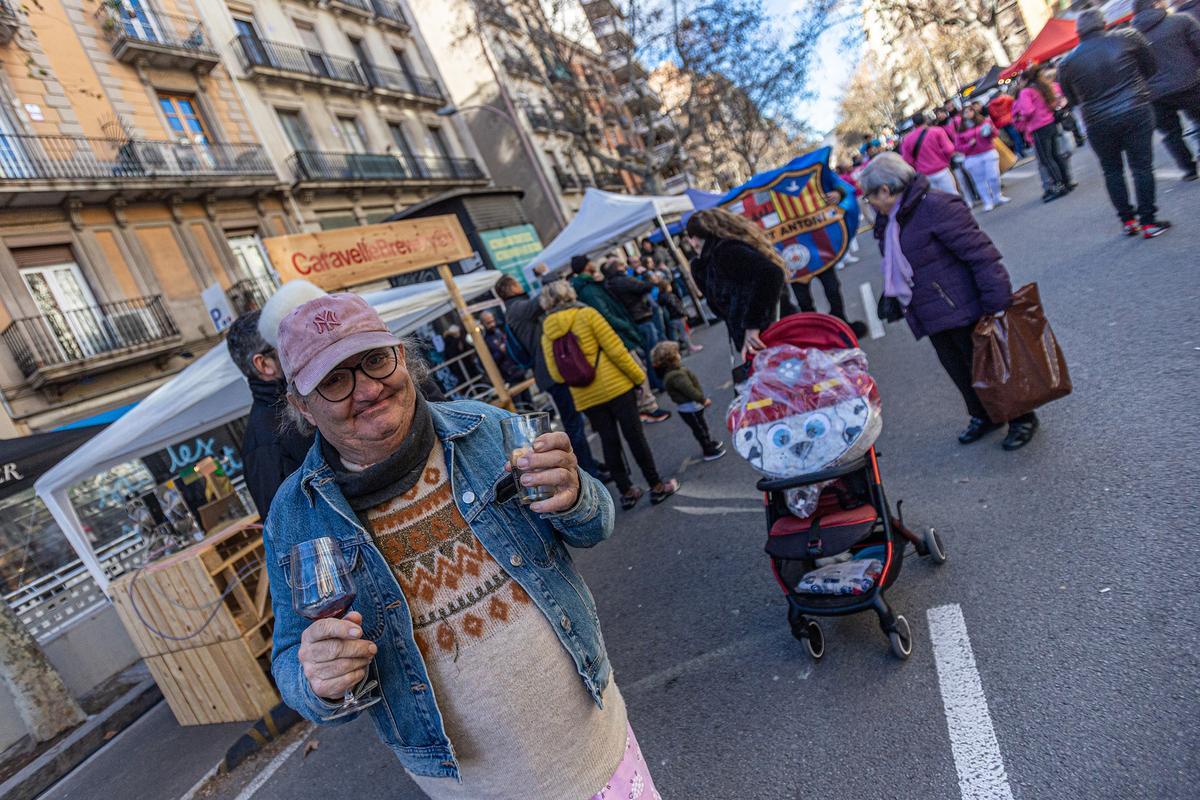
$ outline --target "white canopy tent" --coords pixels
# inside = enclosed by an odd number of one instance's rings
[[[67,495],[71,487],[80,481],[117,465],[152,453],[248,414],[252,402],[247,381],[229,357],[224,341],[142,400],[131,410],[35,481],[35,490],[98,585],[105,593],[110,582]],[[392,331],[401,336],[455,309],[446,286],[438,280],[363,295],[386,321]],[[472,297],[490,289],[503,273],[486,269],[454,278],[462,295]]]
[[[544,263],[552,272],[567,265],[575,254],[591,255],[622,242],[632,239],[654,227],[661,227],[666,235],[664,216],[683,213],[693,209],[692,201],[685,195],[661,196],[634,196],[607,192],[590,187],[586,192],[579,211],[572,220],[546,248],[529,262],[523,270],[527,280],[533,282],[533,266]]]

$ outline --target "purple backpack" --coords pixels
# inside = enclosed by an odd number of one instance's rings
[[[603,352],[602,348],[598,349],[595,363],[589,362],[576,335],[570,329],[568,332],[553,342],[552,349],[555,364],[566,385],[572,387],[586,387],[594,381],[600,357]]]

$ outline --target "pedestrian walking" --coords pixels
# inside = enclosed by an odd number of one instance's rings
[[[483,328],[484,339],[489,351],[501,374],[506,383],[513,384],[520,382],[525,378],[525,369],[519,365],[509,352],[508,343],[505,331],[499,324],[494,313],[490,311],[485,311],[480,314],[479,320]]]
[[[571,442],[579,467],[591,475],[603,481],[611,477],[594,458],[590,450],[584,418],[575,407],[569,388],[553,380],[547,368],[541,341],[545,313],[538,301],[529,297],[519,280],[506,274],[497,281],[495,291],[504,303],[506,321],[512,335],[532,358],[535,382],[538,388],[550,395],[563,428]]]
[[[704,411],[712,404],[712,400],[706,396],[697,376],[690,370],[682,366],[679,344],[669,341],[659,343],[651,355],[652,367],[662,373],[664,382],[671,400],[677,404],[676,409],[680,417],[688,426],[701,447],[703,460],[712,461],[721,458],[726,452],[722,444],[713,439],[704,416]]]
[[[677,480],[661,480],[639,416],[634,388],[645,380],[644,369],[632,357],[612,328],[597,311],[580,303],[573,288],[564,281],[544,287],[539,301],[546,313],[541,344],[548,369],[553,380],[569,385],[576,408],[585,413],[600,438],[605,461],[620,494],[622,510],[633,509],[644,493],[633,484],[623,453],[622,436],[651,490],[651,504],[661,503],[679,489]]]
[[[999,156],[993,144],[998,132],[993,124],[981,116],[975,106],[968,106],[955,126],[956,149],[964,155],[964,167],[970,173],[983,201],[983,211],[990,212],[995,206],[1009,203],[1010,199],[1001,193]]]
[[[1055,110],[1060,105],[1060,97],[1055,85],[1053,65],[1043,64],[1032,67],[1026,71],[1023,80],[1025,86],[1021,89],[1013,109],[1014,119],[1017,125],[1033,143],[1039,163],[1049,174],[1052,186],[1042,195],[1043,202],[1050,202],[1068,194],[1076,185],[1072,182],[1068,158],[1063,150]]]
[[[703,347],[692,342],[687,326],[687,315],[681,298],[675,291],[672,281],[666,276],[659,273],[660,277],[658,283],[660,293],[659,297],[660,305],[663,309],[666,317],[667,331],[667,338],[679,344],[682,351],[688,353],[701,351]]]
[[[1158,68],[1148,79],[1156,127],[1164,135],[1164,143],[1183,173],[1183,181],[1198,180],[1197,160],[1185,140],[1179,113],[1185,114],[1193,125],[1200,125],[1200,21],[1185,13],[1168,14],[1164,0],[1136,0],[1133,26],[1146,37]]]
[[[609,261],[604,268],[604,289],[623,306],[637,328],[641,339],[641,351],[647,361],[650,353],[659,340],[659,328],[655,318],[654,310],[655,304],[651,294],[655,288],[647,281],[640,280],[627,274],[627,268],[618,261]],[[648,375],[650,384],[654,392],[661,392],[664,388],[659,377],[652,372]]]
[[[301,465],[312,443],[311,435],[303,434],[287,421],[287,386],[276,349],[263,338],[258,329],[260,311],[254,310],[237,318],[227,331],[226,340],[231,359],[247,379],[252,397],[252,402],[241,446],[246,486],[261,518],[266,519],[273,499],[283,481]]]
[[[597,310],[613,328],[631,355],[638,361],[637,351],[643,347],[641,335],[623,306],[604,288],[604,278],[597,264],[583,255],[576,255],[571,258],[572,279],[570,283],[581,302]],[[639,409],[642,421],[651,424],[662,422],[670,417],[670,412],[660,408],[648,383],[644,381],[637,391]]]
[[[1004,311],[1011,303],[1012,287],[1000,253],[961,199],[932,188],[928,180],[900,158],[884,154],[873,161],[860,177],[865,195],[878,214],[875,232],[883,257],[884,296],[894,301],[918,339],[928,336],[942,365],[962,396],[970,419],[958,438],[961,444],[973,443],[1002,424],[991,420],[972,386],[973,328],[983,315]],[[1011,420],[1002,447],[1007,450],[1020,449],[1032,439],[1040,422],[1033,412]]]
[[[900,155],[919,172],[927,176],[934,187],[953,194],[959,193],[950,168],[955,149],[955,145],[946,130],[941,124],[929,125],[926,116],[920,111],[912,116],[913,129],[901,140]],[[943,114],[945,110],[938,108]]]
[[[592,797],[612,779],[627,781],[635,769],[655,797],[608,660],[592,598],[564,546],[590,547],[612,535],[612,500],[599,482],[578,470],[567,436],[560,432],[544,434],[523,465],[522,485],[545,486],[551,498],[522,507],[511,483],[496,482],[510,464],[499,425],[510,413],[472,400],[429,404],[415,387],[403,349],[376,312],[360,297],[347,293],[310,300],[285,317],[279,327],[279,352],[294,409],[321,433],[300,470],[281,486],[264,530],[265,558],[275,617],[272,673],[285,703],[313,722],[330,722],[344,696],[372,677],[377,701],[368,710],[380,739],[430,798],[535,798]],[[305,545],[311,551],[340,551],[358,583],[349,614],[309,621],[292,605]]]
[[[687,221],[686,231],[701,254],[693,265],[693,277],[712,309],[724,322],[733,348],[745,361],[764,346],[758,334],[778,318],[779,296],[784,287],[786,273],[783,260],[760,228],[745,218],[722,209],[710,208],[695,212]]]
[[[1082,107],[1090,141],[1103,169],[1107,192],[1127,235],[1153,238],[1165,232],[1171,224],[1157,217],[1152,141],[1154,124],[1148,79],[1157,71],[1156,61],[1144,36],[1134,29],[1106,32],[1102,12],[1088,8],[1075,21],[1081,44],[1061,62],[1062,87],[1071,103]],[[1128,159],[1138,205],[1136,211],[1131,204],[1124,169],[1124,159]]]
[[[1000,91],[988,104],[988,113],[994,125],[1005,136],[1007,143],[1019,160],[1025,157],[1026,147],[1024,137],[1018,130],[1013,121],[1013,110],[1014,98],[1006,91]]]

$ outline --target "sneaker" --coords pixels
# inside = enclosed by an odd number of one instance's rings
[[[1013,451],[1022,448],[1031,441],[1040,423],[1035,415],[1031,422],[1017,423],[1010,423],[1008,432],[1002,443],[1002,448],[1007,451]]]
[[[679,490],[679,483],[676,479],[671,479],[660,484],[660,488],[651,490],[650,497],[650,501],[652,505],[657,505],[663,502]]]
[[[1185,173],[1181,178],[1182,181],[1189,182],[1196,181],[1200,178],[1200,174],[1197,170],[1193,170],[1193,171]]]
[[[990,212],[994,210],[995,206],[991,204],[985,204],[982,209],[983,212]]]
[[[1137,236],[1141,231],[1141,227],[1135,219],[1128,219],[1123,221],[1123,228],[1125,236]]]
[[[644,412],[640,414],[641,421],[645,424],[655,424],[663,422],[671,418],[671,411],[660,409],[656,411],[649,413]]]
[[[722,444],[718,443],[713,451],[703,454],[703,460],[707,462],[717,460],[724,456],[727,452]]]
[[[689,345],[689,353],[696,353],[701,352],[704,348],[702,345],[693,343]]]
[[[1141,225],[1142,235],[1144,239],[1149,239],[1154,238],[1163,234],[1171,227],[1171,223],[1163,220],[1153,222]]]
[[[977,417],[971,417],[967,427],[958,436],[958,441],[962,444],[970,444],[979,440],[989,433],[999,428],[1000,424],[996,423]]]
[[[1011,202],[1011,198],[1002,195],[998,198],[997,205],[1005,205]]]

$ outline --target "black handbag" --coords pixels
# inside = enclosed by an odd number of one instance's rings
[[[877,306],[877,316],[879,319],[889,323],[898,321],[904,317],[904,310],[899,301],[893,297],[881,294]]]

